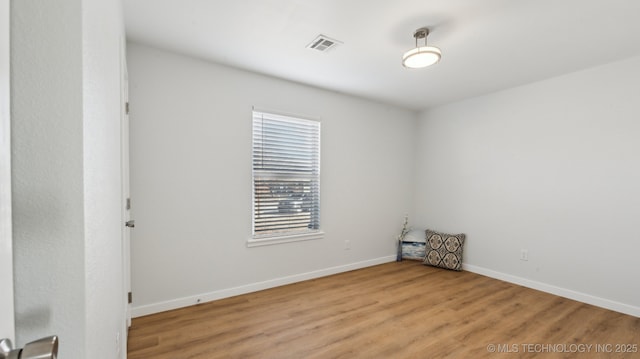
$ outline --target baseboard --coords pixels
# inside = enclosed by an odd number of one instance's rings
[[[630,305],[603,298],[598,297],[584,293],[575,291],[541,282],[536,281],[508,274],[469,264],[463,264],[463,270],[475,273],[515,284],[545,292],[581,302],[599,307],[634,316],[640,318],[640,307]]]
[[[274,279],[206,293],[198,295],[180,298],[167,301],[134,307],[132,309],[132,317],[138,317],[175,309],[226,298],[258,291],[298,282],[322,277],[367,267],[395,261],[397,257],[394,255],[333,267]]]

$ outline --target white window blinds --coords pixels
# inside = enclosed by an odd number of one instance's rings
[[[320,208],[320,125],[318,121],[306,120],[263,112],[253,111],[253,118],[253,234],[254,238],[312,233],[319,231]]]

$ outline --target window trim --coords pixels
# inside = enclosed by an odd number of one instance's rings
[[[246,244],[248,248],[255,247],[264,246],[319,239],[324,238],[324,233],[321,228],[304,232],[296,233],[257,234],[255,234],[255,193],[254,182],[253,161],[252,159],[252,187],[251,204],[252,218],[251,237],[247,240]],[[260,108],[252,106],[252,132],[253,130],[253,118],[255,112],[263,113],[277,117],[291,118],[294,120],[300,120],[318,122],[319,127],[318,140],[321,141],[321,122],[319,118],[268,109]],[[320,171],[321,165],[321,145],[318,149],[318,171]],[[254,143],[252,134],[251,147],[251,156],[253,160],[253,148]],[[318,197],[318,208],[320,208],[320,200]],[[317,180],[320,181],[320,176]]]
[[[324,232],[321,230],[311,232],[288,235],[259,236],[254,236],[247,241],[247,248],[272,245],[304,241],[311,240],[315,240],[324,238]]]

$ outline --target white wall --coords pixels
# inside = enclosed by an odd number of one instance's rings
[[[120,1],[76,1],[63,2],[11,1],[12,119],[13,201],[16,319],[17,344],[21,346],[39,337],[56,334],[60,337],[59,358],[104,358],[125,357],[122,344],[116,346],[116,337],[124,328],[124,293],[122,288],[120,174],[120,45],[123,33]]]
[[[417,134],[416,219],[422,225],[439,230],[467,233],[464,261],[467,269],[516,282],[639,316],[640,312],[640,260],[640,235],[637,226],[640,215],[640,101],[640,57],[631,59],[432,109],[421,114]],[[520,249],[528,249],[529,261],[519,261]]]
[[[130,79],[131,125],[131,191],[136,227],[132,235],[132,284],[135,316],[195,303],[198,299],[208,300],[288,282],[394,259],[394,237],[399,232],[404,215],[412,208],[413,168],[413,135],[416,118],[414,113],[389,106],[238,70],[130,43],[127,50]],[[326,232],[325,239],[252,248],[245,247],[251,234],[251,111],[253,106],[322,118],[321,228]],[[344,240],[351,240],[351,250],[344,250]]]
[[[126,358],[126,328],[125,323],[126,295],[123,283],[122,215],[121,140],[121,117],[123,105],[121,98],[121,83],[122,79],[121,54],[125,47],[122,1],[104,0],[100,1],[82,1],[83,91],[83,158],[84,180],[85,266],[86,324],[87,330],[85,343],[87,358]]]

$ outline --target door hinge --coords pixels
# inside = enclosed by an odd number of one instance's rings
[[[128,292],[128,304],[132,304],[132,292]]]
[[[126,201],[125,209],[128,210],[132,209],[131,208],[131,199],[129,198],[127,198]]]
[[[130,109],[129,102],[127,102],[129,101],[125,102],[125,112],[128,116]]]

